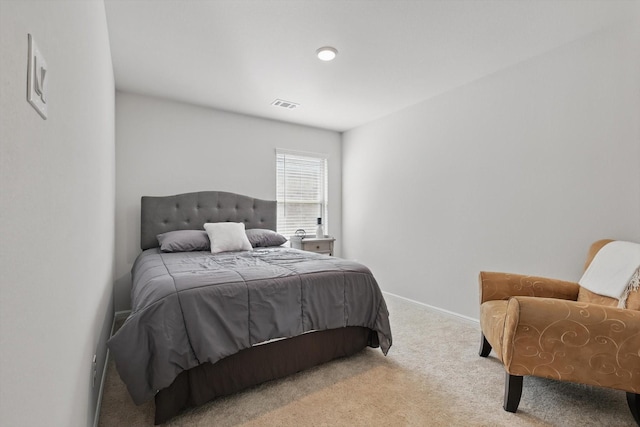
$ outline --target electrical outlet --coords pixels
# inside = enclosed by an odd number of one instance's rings
[[[94,354],[92,360],[92,387],[95,388],[97,377],[97,358],[96,354]]]

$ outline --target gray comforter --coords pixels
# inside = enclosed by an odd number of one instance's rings
[[[372,273],[363,265],[343,259],[285,248],[270,248],[213,255],[207,252],[163,253],[156,248],[143,251],[132,268],[132,312],[118,332],[108,342],[118,371],[136,404],[140,404],[152,398],[157,391],[170,385],[179,373],[205,362],[213,363],[246,348],[273,339],[297,336],[309,331],[355,326],[367,327],[377,332],[381,350],[386,354],[392,342],[386,304]]]

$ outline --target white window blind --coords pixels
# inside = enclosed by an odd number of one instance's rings
[[[314,235],[317,224],[317,218],[321,216],[325,234],[328,234],[327,177],[327,158],[320,155],[289,152],[277,149],[276,153],[277,197],[277,231],[288,238],[293,235],[297,229],[304,229],[308,235]]]

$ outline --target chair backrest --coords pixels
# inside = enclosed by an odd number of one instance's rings
[[[600,295],[581,287],[576,301],[616,307],[618,304],[618,300],[610,297]],[[605,239],[594,242],[591,246],[589,250],[584,268],[586,270],[591,263],[598,251],[607,244],[614,240],[609,239]],[[628,309],[636,310],[640,311],[640,291],[632,291],[627,298],[626,307]]]

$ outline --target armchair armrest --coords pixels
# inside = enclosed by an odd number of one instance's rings
[[[640,394],[640,311],[631,310],[593,304],[549,298],[518,297],[510,298],[507,307],[503,344],[503,361],[508,374],[520,376],[530,375],[618,389]]]
[[[580,287],[577,283],[547,278],[495,272],[480,272],[479,276],[480,294],[480,304],[492,300],[506,300],[513,296],[528,296],[572,300],[576,301]]]

